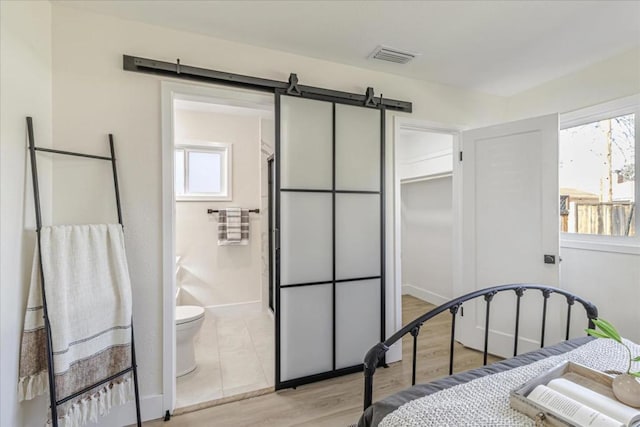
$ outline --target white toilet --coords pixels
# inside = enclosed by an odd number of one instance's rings
[[[205,311],[203,307],[186,305],[182,306],[176,306],[176,376],[179,377],[187,374],[193,371],[196,367],[194,343],[194,339],[203,324]]]

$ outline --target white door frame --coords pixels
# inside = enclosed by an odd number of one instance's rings
[[[174,123],[173,106],[175,99],[188,100],[234,106],[263,109],[269,105],[274,105],[273,95],[234,88],[226,88],[210,85],[205,86],[201,85],[178,83],[174,81],[161,81],[161,115],[162,137],[162,278],[163,310],[162,314],[163,322],[163,357],[162,368],[163,410],[173,412],[175,408],[176,395],[175,358],[176,360],[175,328],[176,285],[175,280],[175,205],[174,182]]]
[[[394,259],[395,273],[394,281],[395,285],[394,294],[396,303],[395,312],[396,331],[402,327],[402,273],[401,250],[402,245],[401,230],[401,182],[398,151],[401,130],[409,130],[450,134],[454,137],[452,151],[453,155],[452,184],[453,195],[452,208],[454,217],[453,224],[453,251],[452,255],[453,269],[453,294],[457,294],[456,290],[460,288],[461,274],[460,275],[461,259],[460,252],[461,246],[460,219],[461,193],[461,169],[458,154],[461,150],[460,141],[460,132],[464,130],[462,126],[441,124],[436,122],[405,117],[395,116],[394,125],[394,146],[393,153],[394,163],[393,167],[394,173],[393,185],[394,203]],[[401,345],[393,345],[387,354],[388,361],[402,360],[402,350]]]

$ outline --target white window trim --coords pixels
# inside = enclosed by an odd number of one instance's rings
[[[618,99],[593,106],[565,113],[560,115],[560,130],[612,117],[633,113],[635,114],[635,181],[635,198],[636,208],[635,219],[636,235],[632,237],[594,235],[570,233],[560,233],[560,247],[607,252],[634,254],[640,254],[640,221],[637,209],[640,203],[640,93],[627,97]]]
[[[176,194],[176,201],[232,201],[232,143],[213,142],[204,140],[186,139],[175,144],[174,150],[181,149],[185,149],[185,175],[184,179],[185,187],[189,188],[187,176],[188,172],[188,157],[186,154],[190,151],[203,151],[218,152],[222,153],[221,170],[221,188],[225,190],[218,195],[206,194],[190,194],[180,195]]]

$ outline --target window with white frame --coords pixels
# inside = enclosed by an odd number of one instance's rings
[[[637,164],[639,116],[638,97],[630,97],[561,116],[561,129],[559,135],[559,174],[560,196],[561,231],[573,235],[588,235],[634,237],[638,236],[637,200],[638,196],[638,168]]]
[[[192,200],[196,201],[225,200],[231,200],[231,144],[202,141],[189,141],[181,144],[176,144],[174,154],[175,170],[174,175],[176,200],[183,201]]]

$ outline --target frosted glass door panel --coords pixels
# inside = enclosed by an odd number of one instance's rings
[[[328,193],[281,192],[281,256],[280,261],[282,286],[294,284],[332,280],[332,195]]]
[[[288,380],[325,372],[332,370],[332,284],[287,288],[281,288],[281,380]]]
[[[336,194],[336,280],[366,277],[379,276],[381,271],[380,264],[380,196],[376,194]]]
[[[332,177],[333,111],[331,103],[288,96],[281,96],[280,111],[281,128],[280,143],[281,169],[281,188],[332,189]]]
[[[364,356],[369,349],[380,341],[380,279],[336,283],[336,369],[358,365],[363,363]]]
[[[336,190],[380,191],[380,110],[336,104]]]

